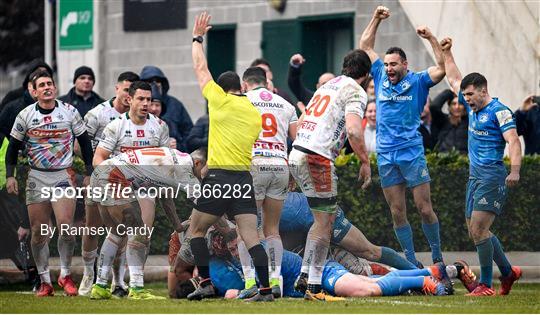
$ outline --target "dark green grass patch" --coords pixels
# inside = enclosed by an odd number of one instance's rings
[[[510,296],[504,296],[473,298],[462,296],[466,292],[460,285],[456,291],[456,295],[444,297],[420,296],[409,296],[347,299],[347,301],[329,303],[305,301],[301,299],[282,299],[272,303],[246,303],[242,301],[216,299],[197,302],[190,302],[186,300],[153,300],[143,301],[119,300],[95,301],[85,297],[65,297],[61,295],[62,291],[57,288],[55,297],[45,298],[38,298],[28,292],[20,291],[24,287],[6,286],[0,287],[0,312],[5,313],[416,313],[540,313],[540,284],[517,284]],[[155,294],[166,296],[165,283],[149,285]]]

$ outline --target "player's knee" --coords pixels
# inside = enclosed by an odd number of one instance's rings
[[[489,235],[489,229],[484,226],[480,224],[472,224],[469,232],[472,238],[475,242],[478,242],[488,237]]]
[[[43,244],[47,242],[51,235],[50,234],[48,231],[44,233],[38,228],[36,228],[32,227],[31,232],[31,243],[36,244]]]

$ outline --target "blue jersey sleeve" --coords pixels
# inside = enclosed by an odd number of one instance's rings
[[[384,64],[381,59],[377,59],[376,61],[372,63],[371,71],[371,75],[373,78],[375,84],[377,84],[381,79],[384,73]]]
[[[499,127],[502,133],[503,133],[511,129],[512,129],[516,128],[516,124],[515,121],[514,116],[510,109],[504,106],[500,106],[497,110],[493,112],[493,117],[491,118],[495,120],[495,124]]]
[[[467,112],[468,113],[470,113],[471,109],[469,105],[466,101],[461,91],[459,91],[458,96],[458,102],[464,105]]]
[[[421,84],[423,88],[428,89],[434,86],[435,84],[429,75],[428,70],[424,70],[424,71],[418,73],[419,77],[419,81]]]

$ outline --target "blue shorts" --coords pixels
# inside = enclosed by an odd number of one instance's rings
[[[424,153],[424,149],[422,145],[419,145],[393,151],[380,153],[377,153],[377,159],[378,169],[381,180],[381,184],[382,188],[385,188],[406,182],[407,187],[414,187],[427,182],[430,182],[430,178]]]
[[[346,268],[337,262],[330,259],[325,265],[323,270],[322,281],[322,289],[331,295],[335,295],[335,284],[341,277],[350,272]]]
[[[478,179],[470,179],[467,185],[465,217],[470,219],[473,211],[487,211],[492,212],[499,216],[502,211],[502,208],[506,200],[507,194],[506,186],[504,181],[489,181]]]
[[[333,227],[332,237],[331,242],[335,244],[339,244],[341,242],[352,226],[351,222],[345,217],[343,210],[339,207],[338,207],[336,212],[336,216],[335,221]]]

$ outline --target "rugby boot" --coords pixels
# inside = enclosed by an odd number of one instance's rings
[[[472,292],[477,287],[479,283],[476,276],[465,261],[461,260],[457,260],[453,265],[457,268],[458,272],[457,277],[468,291],[468,292]]]
[[[495,291],[491,288],[482,283],[480,283],[473,291],[465,295],[468,296],[493,296],[495,295]]]
[[[317,293],[312,293],[311,291],[307,290],[306,291],[304,297],[305,300],[316,301],[332,302],[341,301],[345,301],[346,299],[342,297],[336,297],[328,294],[322,291]]]
[[[78,292],[80,296],[90,296],[93,284],[93,276],[88,275],[84,275],[82,279],[79,287]]]
[[[51,284],[42,282],[38,289],[36,293],[36,296],[39,297],[54,296],[54,290]]]
[[[115,286],[111,293],[113,298],[120,299],[125,298],[127,295],[128,297],[128,292],[124,287],[120,286]]]
[[[96,299],[94,300],[105,299],[110,299],[112,295],[108,287],[103,285],[97,284],[97,283],[92,286],[92,289],[90,295],[90,299]]]
[[[77,296],[78,294],[78,290],[75,284],[70,275],[66,275],[68,276],[58,278],[58,285],[62,288],[63,288],[65,295],[70,296]]]
[[[216,295],[216,291],[214,286],[210,279],[209,278],[207,279],[201,280],[201,281],[195,291],[189,294],[187,297],[188,300],[201,300],[205,298],[209,298],[217,296]]]
[[[447,291],[448,295],[452,295],[454,291],[452,283],[446,271],[446,266],[441,261],[433,266],[428,267],[432,276],[445,286]]]
[[[272,290],[272,288],[262,288],[258,289],[257,294],[250,298],[244,300],[247,302],[270,302],[274,301],[274,296]]]
[[[510,275],[503,277],[504,276],[499,277],[499,278],[501,282],[501,286],[499,290],[499,295],[507,295],[510,293],[512,286],[514,282],[520,279],[522,275],[522,272],[521,268],[516,266],[512,266]]]
[[[426,276],[423,283],[422,292],[427,295],[432,295],[439,296],[448,295],[447,291],[445,286],[433,277],[427,276]]]
[[[295,290],[302,293],[305,293],[307,289],[308,274],[304,273],[301,273],[296,280],[294,286]]]
[[[166,298],[162,296],[155,295],[150,292],[150,290],[146,289],[143,287],[131,287],[133,288],[129,288],[129,290],[128,299],[139,300],[165,300]]]
[[[248,299],[253,297],[258,294],[258,289],[256,285],[254,285],[250,287],[251,288],[241,290],[237,298],[238,299]]]

